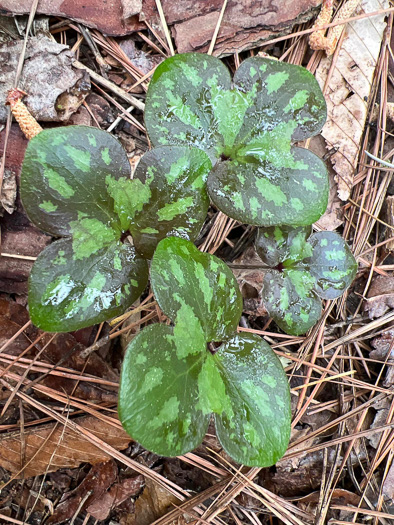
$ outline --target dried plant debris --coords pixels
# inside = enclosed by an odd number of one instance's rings
[[[17,192],[17,186],[15,173],[11,170],[6,169],[4,173],[3,182],[1,189],[0,202],[3,209],[0,208],[0,216],[3,216],[4,210],[11,214],[13,213],[16,208],[16,204],[15,204]]]
[[[335,63],[326,91],[328,118],[322,132],[329,150],[334,147],[338,150],[331,158],[335,172],[339,198],[344,201],[349,197],[357,164],[361,139],[367,117],[368,101],[383,36],[383,32],[386,26],[385,13],[380,15],[355,21],[346,25],[344,38]],[[386,9],[390,5],[388,0],[363,0],[353,14],[357,15]],[[332,66],[333,57],[326,57],[321,60],[315,76],[323,90]]]
[[[28,39],[24,65],[19,86],[24,91],[28,93],[24,101],[32,115],[39,121],[67,121],[73,112],[77,110],[90,90],[90,80],[85,72],[72,68],[73,53],[64,45],[58,43],[43,35]],[[18,40],[3,45],[0,51],[0,122],[5,122],[7,112],[4,106],[8,92],[13,86],[17,64],[23,45],[22,41]],[[63,94],[59,101],[59,97]]]
[[[30,477],[57,470],[61,468],[71,468],[76,467],[85,462],[94,464],[108,459],[108,454],[102,449],[94,446],[82,435],[74,432],[55,422],[49,424],[24,428],[24,438],[26,445],[26,454],[23,473],[21,470],[22,461],[21,450],[21,433],[17,431],[0,435],[0,466],[21,477]],[[105,443],[119,450],[126,449],[130,441],[129,437],[116,420],[111,424],[92,416],[84,416],[73,420],[77,424],[100,439]]]
[[[375,319],[380,317],[391,308],[394,308],[394,275],[378,275],[373,279],[369,289],[367,298],[364,304],[364,308],[370,319]]]
[[[251,269],[239,269],[233,271],[239,285],[243,298],[243,312],[254,317],[263,316],[267,316],[267,311],[262,300],[262,290],[264,277],[264,273],[261,268],[255,268]],[[238,259],[234,260],[234,264],[239,265],[252,265],[256,266],[261,265],[261,260],[253,247],[248,247],[242,255]]]

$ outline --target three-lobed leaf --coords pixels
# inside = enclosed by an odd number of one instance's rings
[[[168,235],[179,235],[188,239],[196,238],[206,215],[209,203],[205,186],[211,163],[204,151],[187,147],[156,148],[145,155],[138,166],[134,180],[130,179],[130,166],[126,153],[118,142],[107,132],[84,126],[71,126],[44,131],[29,142],[22,172],[22,196],[24,205],[31,220],[41,228],[55,235],[67,236],[67,242],[55,244],[44,251],[35,264],[31,275],[29,289],[29,304],[33,322],[43,329],[50,331],[70,331],[105,320],[124,311],[140,295],[147,283],[147,264],[140,256],[151,258],[158,241]],[[128,230],[132,232],[135,246],[140,255],[127,244],[122,248],[121,235]],[[97,269],[94,275],[90,269]]]
[[[263,261],[272,268],[264,276],[262,297],[270,314],[276,322],[285,332],[295,335],[303,334],[314,325],[320,317],[321,311],[321,299],[334,299],[340,296],[352,282],[357,272],[357,263],[348,246],[341,236],[333,232],[319,232],[310,236],[311,227],[301,227],[295,228],[277,226],[259,231],[256,241],[256,250]]]
[[[228,215],[238,220],[260,226],[269,226],[277,224],[307,225],[317,220],[326,208],[328,197],[328,179],[325,167],[318,157],[306,150],[292,146],[292,141],[315,134],[323,126],[326,116],[325,100],[315,78],[304,68],[272,60],[255,57],[245,60],[237,71],[231,84],[228,69],[217,59],[194,53],[170,57],[155,70],[146,101],[145,122],[152,144],[182,144],[200,148],[206,152],[216,164],[208,179],[208,191],[213,202]]]
[[[190,451],[200,443],[207,429],[211,413],[215,415],[218,436],[225,450],[238,462],[250,465],[268,466],[276,462],[285,452],[289,438],[291,414],[288,383],[282,365],[267,343],[255,335],[236,335],[235,331],[242,309],[239,289],[232,274],[222,261],[213,256],[199,252],[191,243],[182,239],[170,237],[159,242],[151,266],[151,283],[159,305],[174,323],[173,327],[158,325],[150,326],[133,339],[127,350],[120,381],[119,413],[122,423],[129,434],[146,448],[163,455],[179,455]],[[212,341],[221,342],[216,351],[212,354]]]

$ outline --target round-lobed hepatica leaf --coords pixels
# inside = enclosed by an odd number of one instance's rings
[[[199,382],[210,393],[206,399],[207,404],[215,414],[217,435],[223,447],[230,456],[238,462],[250,466],[259,466],[264,467],[273,465],[286,451],[290,435],[291,412],[289,387],[286,375],[280,362],[268,344],[255,334],[236,335],[205,361]]]
[[[256,237],[255,246],[257,253],[264,263],[270,266],[274,266],[288,262],[290,263],[302,260],[307,257],[311,256],[312,252],[312,247],[307,241],[312,232],[312,226],[307,226],[295,228],[284,226],[276,226],[264,229],[259,229]]]
[[[231,80],[229,71],[221,61],[211,56],[195,53],[176,55],[167,59],[157,67],[151,80],[146,100],[145,113],[145,124],[151,141],[154,146],[165,145],[184,145],[193,146],[203,150],[214,160],[220,154],[217,146],[223,142],[220,136],[221,115],[232,110],[230,104],[236,102],[229,90],[231,86]]]
[[[296,124],[291,134],[292,140],[302,140],[318,133],[325,123],[327,111],[324,97],[316,79],[309,71],[302,67],[270,59],[259,57],[253,57],[243,61],[234,76],[234,85],[242,92],[255,92],[252,103],[246,112],[243,125],[238,134],[237,143],[258,142],[260,134],[274,131],[277,127],[292,122]]]
[[[81,235],[81,230],[90,231],[98,246],[107,244],[105,240],[111,236],[111,230],[120,234],[119,220],[114,211],[113,201],[107,190],[106,177],[109,173],[114,179],[130,176],[130,165],[125,151],[116,139],[107,132],[87,126],[70,126],[44,130],[29,142],[24,159],[21,176],[21,195],[24,207],[31,221],[43,230],[57,236],[63,236],[75,233]],[[104,240],[101,244],[101,236]]]
[[[187,312],[192,323],[196,317],[201,324],[207,341],[221,341],[230,337],[237,327],[242,311],[242,299],[236,279],[226,264],[215,256],[202,253],[189,241],[174,237],[169,237],[160,242],[153,257],[150,271],[151,283],[154,293],[160,307],[169,318],[174,322],[180,309]]]
[[[280,224],[295,225],[309,225],[319,219],[326,209],[328,200],[328,184],[327,171],[322,161],[309,150],[294,147],[290,148],[290,141],[283,143],[283,147],[273,139],[269,138],[268,132],[265,144],[239,150],[245,156],[237,160],[219,161],[209,175],[207,184],[209,195],[218,208],[232,218],[250,224],[267,227]]]
[[[206,181],[208,174],[212,167],[209,157],[202,150],[181,146],[165,146],[152,149],[142,157],[136,169],[133,182],[142,182],[150,198],[137,211],[132,219],[130,229],[133,236],[134,244],[139,253],[145,257],[151,258],[159,241],[167,236],[179,236],[192,241],[196,238],[206,217],[209,204],[209,200],[206,190]]]
[[[53,332],[65,332],[72,331],[104,321],[122,313],[140,296],[148,281],[148,266],[146,261],[137,255],[133,246],[117,242],[91,255],[88,261],[76,259],[71,239],[62,239],[53,243],[40,253],[32,269],[29,280],[29,310],[33,324],[46,331]]]
[[[340,296],[355,278],[357,271],[357,263],[347,244],[341,236],[333,232],[326,231],[316,233],[310,237],[309,242],[311,244],[313,251],[310,257],[304,262],[308,266],[310,272],[316,279],[316,290],[319,296],[325,299],[334,299]]]
[[[357,264],[348,246],[341,236],[333,232],[319,232],[308,237],[311,231],[311,227],[302,227],[294,228],[282,226],[278,226],[259,230],[256,241],[256,248],[257,252],[264,262],[271,266],[271,270],[265,274],[262,295],[263,300],[270,314],[279,326],[288,333],[295,335],[303,334],[316,323],[321,313],[321,303],[320,298],[331,299],[339,297],[350,284],[356,275]]]
[[[299,335],[306,332],[319,320],[321,313],[321,301],[314,291],[316,280],[307,270],[290,269],[292,270],[286,270],[282,273],[276,270],[270,271],[265,274],[263,283],[262,298],[269,313],[279,327],[288,334]]]
[[[291,146],[292,140],[309,137],[320,130],[326,118],[326,103],[316,80],[305,68],[258,57],[245,60],[237,71],[231,85],[228,71],[218,59],[194,53],[170,57],[158,67],[151,82],[147,98],[145,123],[153,144],[191,145],[205,150],[213,161],[219,161],[208,178],[208,191],[213,202],[229,216],[247,223],[263,226],[281,224],[304,225],[313,223],[324,213],[328,200],[328,176],[324,164],[309,151]]]
[[[211,412],[205,413],[199,407],[198,379],[207,354],[205,350],[205,342],[201,329],[194,331],[191,325],[186,338],[194,343],[193,352],[187,353],[183,344],[185,338],[178,342],[174,333],[174,328],[164,325],[155,324],[146,328],[134,338],[127,349],[122,368],[119,397],[119,417],[126,431],[146,448],[160,455],[171,456],[185,454],[200,444],[207,430]]]

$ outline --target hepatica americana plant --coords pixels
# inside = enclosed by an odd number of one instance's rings
[[[241,464],[264,466],[273,465],[285,452],[289,438],[291,414],[288,383],[282,365],[268,345],[257,335],[238,335],[236,331],[242,311],[241,295],[232,273],[221,259],[199,252],[193,244],[206,217],[210,200],[223,212],[240,221],[260,227],[256,249],[269,268],[263,288],[266,305],[279,326],[290,333],[305,333],[319,318],[321,310],[320,298],[337,298],[353,280],[356,266],[352,254],[340,236],[329,232],[309,236],[312,224],[325,212],[328,196],[328,180],[325,166],[313,153],[292,143],[318,133],[326,118],[325,102],[314,76],[300,67],[257,57],[245,60],[232,78],[222,62],[210,56],[194,53],[170,57],[156,69],[146,97],[145,125],[154,148],[143,156],[132,179],[126,153],[112,135],[94,128],[73,126],[42,131],[29,142],[22,170],[21,189],[23,204],[31,220],[44,231],[61,238],[42,251],[32,269],[29,284],[29,305],[32,322],[45,331],[71,331],[118,316],[140,296],[147,284],[150,264],[150,282],[158,304],[171,323],[146,326],[132,341],[126,353],[120,383],[119,414],[126,431],[147,448],[159,454],[172,456],[187,453],[201,442],[213,413],[217,432],[224,449]]]

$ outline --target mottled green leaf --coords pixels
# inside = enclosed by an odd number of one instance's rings
[[[147,96],[145,123],[153,144],[191,145],[206,151],[213,161],[218,161],[208,179],[208,192],[217,207],[231,217],[244,222],[261,226],[270,226],[279,224],[298,225],[312,224],[324,213],[328,199],[328,177],[324,164],[308,150],[292,147],[292,141],[313,135],[320,130],[326,118],[326,103],[314,76],[302,67],[258,57],[245,60],[236,73],[231,87],[228,71],[218,59],[195,53],[174,55],[162,63],[154,73]]]
[[[321,301],[314,291],[316,281],[307,270],[292,270],[281,272],[274,270],[267,272],[264,276],[262,298],[267,309],[270,315],[281,329],[287,333],[294,335],[299,335],[304,333],[310,329],[319,319],[321,314]]]
[[[357,271],[357,263],[347,244],[341,236],[333,232],[326,231],[316,233],[310,237],[309,241],[313,249],[311,257],[304,262],[309,266],[310,273],[317,279],[316,290],[319,296],[325,299],[334,299],[340,296],[355,278]]]
[[[243,92],[257,91],[253,101],[253,105],[247,110],[242,127],[237,138],[237,142],[256,141],[258,135],[262,132],[271,132],[278,126],[294,121],[297,125],[290,137],[294,140],[302,140],[318,133],[323,126],[326,119],[326,102],[316,79],[309,71],[302,67],[274,60],[257,57],[253,57],[243,61],[234,76],[234,85]]]
[[[262,297],[269,313],[280,327],[288,333],[296,335],[304,333],[316,323],[321,313],[321,302],[319,298],[332,299],[339,297],[350,284],[356,275],[357,264],[347,244],[338,234],[331,232],[320,232],[310,236],[310,227],[293,228],[276,226],[271,228],[259,230],[256,241],[256,250],[263,261],[272,268],[264,277]]]
[[[312,249],[308,241],[308,239],[312,232],[312,226],[307,226],[295,228],[287,226],[277,226],[260,230],[259,228],[255,243],[257,253],[264,263],[270,266],[276,266],[282,263],[299,261],[311,255]]]
[[[207,388],[212,390],[212,409],[215,413],[217,435],[226,452],[238,462],[250,466],[264,467],[273,465],[285,452],[289,441],[291,416],[289,387],[286,375],[280,362],[268,344],[258,336],[251,334],[236,335],[220,348],[216,354],[211,357],[217,367],[218,373],[207,384]]]
[[[147,284],[148,276],[147,262],[136,254],[132,246],[118,242],[101,249],[90,256],[88,261],[75,258],[72,239],[61,239],[47,247],[39,256],[33,266],[29,281],[29,311],[33,323],[43,330],[51,332],[68,332],[101,322],[123,313],[139,296]]]
[[[157,67],[151,80],[146,100],[145,113],[145,123],[151,141],[154,146],[165,145],[183,145],[196,147],[205,151],[213,159],[220,155],[218,151],[218,144],[220,140],[219,124],[215,110],[213,99],[221,99],[222,95],[231,87],[231,81],[229,71],[221,61],[211,56],[195,53],[188,54],[178,54],[167,59]],[[227,106],[229,112],[232,108]]]
[[[112,228],[120,235],[119,219],[115,213],[113,201],[107,190],[106,178],[109,173],[113,179],[130,176],[130,166],[126,153],[118,141],[108,133],[99,129],[85,126],[71,126],[44,130],[31,140],[30,139],[26,152],[21,175],[21,195],[23,204],[29,217],[39,228],[52,234],[65,236],[73,233],[77,221],[96,221],[93,237],[108,236],[104,230]],[[84,230],[90,229],[89,223],[85,222]]]
[[[286,152],[285,146],[276,148],[267,137],[267,144],[262,146],[257,144],[252,148],[239,150],[245,156],[240,160],[219,161],[209,175],[207,184],[209,195],[218,208],[231,217],[242,222],[259,226],[271,226],[280,224],[295,225],[309,225],[319,219],[326,209],[328,198],[328,182],[326,168],[320,159],[309,150],[293,147]]]
[[[206,341],[221,341],[231,335],[236,328],[242,312],[242,299],[237,282],[228,266],[215,256],[200,252],[190,241],[173,237],[169,237],[160,242],[153,257],[151,267],[151,284],[155,295],[161,309],[171,320],[175,321],[178,311],[186,306],[191,318],[196,317],[201,324],[205,333]]]
[[[139,180],[131,180],[133,179],[123,177],[118,179],[113,178],[111,175],[107,175],[106,180],[108,192],[114,201],[114,209],[120,219],[121,229],[126,232],[130,227],[131,222],[137,212],[143,208],[144,204],[148,203],[151,197],[151,193],[149,187],[145,185]]]
[[[134,338],[128,348],[124,359],[120,383],[119,402],[119,417],[124,427],[129,434],[146,448],[160,455],[171,456],[185,454],[200,444],[207,430],[211,412],[204,413],[198,403],[198,378],[207,355],[201,329],[191,327],[187,335],[194,345],[195,353],[185,355],[181,343],[174,335],[174,329],[165,325],[156,324],[146,328]]]
[[[145,188],[145,193],[150,195],[132,217],[131,224],[131,230],[136,248],[143,256],[151,258],[159,241],[167,236],[179,236],[192,241],[196,238],[206,217],[209,204],[209,199],[206,192],[206,179],[212,166],[208,156],[202,151],[195,148],[176,146],[169,147],[163,146],[151,150],[142,157],[136,169],[132,183],[138,183]]]
[[[173,456],[187,453],[201,442],[207,429],[211,413],[215,414],[218,436],[224,448],[236,461],[248,465],[271,466],[285,453],[289,438],[291,417],[289,387],[282,365],[267,343],[255,335],[236,336],[220,347],[215,356],[207,351],[201,324],[189,324],[187,333],[184,325],[177,331],[178,318],[174,328],[163,325],[148,326],[132,341],[127,350],[121,374],[119,402],[119,417],[126,431],[146,448],[160,455]],[[190,350],[185,352],[185,345]]]

